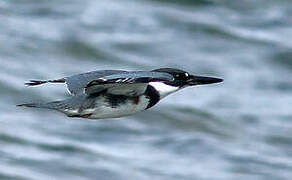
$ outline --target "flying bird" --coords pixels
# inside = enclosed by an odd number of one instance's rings
[[[43,81],[39,80],[32,80],[25,84],[28,86],[35,86],[47,83],[64,83],[67,85],[67,89],[72,96],[71,98],[65,100],[42,103],[20,104],[19,106],[50,109],[59,111],[65,114],[69,117],[76,117],[94,119],[116,118],[131,115],[150,108],[157,104],[162,99],[168,95],[186,87],[198,85],[217,83],[222,82],[223,79],[218,78],[193,75],[185,71],[172,68],[161,68],[150,71],[134,71],[112,70],[106,70],[94,71],[75,75],[53,80],[47,80]]]

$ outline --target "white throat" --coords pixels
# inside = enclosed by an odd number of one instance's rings
[[[153,87],[159,92],[160,98],[163,98],[172,93],[177,91],[178,89],[179,91],[179,87],[176,87],[168,85],[162,82],[150,82],[149,85],[151,85]]]

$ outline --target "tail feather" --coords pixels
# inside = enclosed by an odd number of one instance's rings
[[[20,104],[16,106],[23,107],[21,106],[26,107],[41,108],[52,109],[59,110],[68,108],[68,104],[67,104],[63,101],[53,101],[55,102],[43,103],[34,103]]]
[[[82,96],[75,96],[69,99],[58,101],[54,101],[46,103],[30,103],[20,104],[16,106],[22,107],[39,108],[40,108],[56,110],[66,114],[67,115],[73,115],[75,114],[84,108],[89,108],[93,106],[94,106],[95,99],[93,98],[89,98],[85,95],[80,95]]]
[[[63,78],[59,79],[53,80],[30,80],[29,82],[25,83],[25,85],[30,86],[34,86],[41,85],[47,83],[65,83],[65,79]]]

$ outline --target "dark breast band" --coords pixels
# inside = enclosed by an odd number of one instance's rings
[[[145,93],[146,97],[149,98],[149,103],[146,109],[148,109],[152,107],[156,104],[157,104],[160,99],[159,93],[153,86],[149,85],[148,85],[146,90]]]

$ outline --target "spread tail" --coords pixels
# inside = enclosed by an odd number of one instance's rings
[[[25,83],[25,85],[30,86],[34,86],[41,85],[47,83],[65,83],[65,79],[63,78],[59,79],[53,80],[30,80],[29,82]]]

